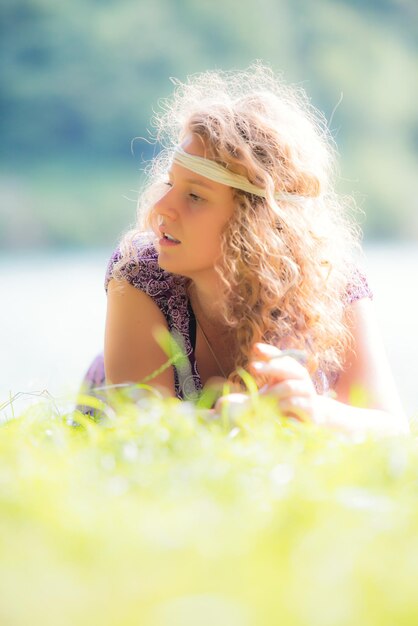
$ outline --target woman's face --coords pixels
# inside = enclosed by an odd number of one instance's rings
[[[233,192],[230,187],[210,180],[173,162],[168,173],[167,191],[154,206],[154,213],[162,231],[180,242],[175,244],[163,238],[162,233],[158,232],[159,241],[157,245],[160,266],[167,271],[195,279],[213,274],[215,261],[220,257],[221,252],[220,243],[222,230],[234,212]],[[204,157],[208,156],[202,141],[197,135],[189,134],[182,144],[183,150],[195,156]]]

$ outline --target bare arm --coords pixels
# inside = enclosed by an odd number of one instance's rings
[[[253,352],[254,360],[250,362],[250,367],[255,376],[262,374],[264,383],[266,376],[269,380],[260,393],[275,396],[281,414],[299,419],[311,421],[322,425],[351,433],[372,433],[384,435],[409,434],[410,430],[408,420],[403,410],[384,348],[372,302],[368,299],[362,299],[349,306],[349,326],[354,339],[352,348],[346,356],[344,368],[334,389],[337,398],[317,394],[307,369],[291,356],[283,356],[280,350],[274,346],[266,344],[255,344]],[[215,409],[220,411],[224,403],[244,406],[251,402],[246,394],[232,394],[219,400]]]
[[[166,363],[168,358],[154,338],[152,332],[157,326],[167,328],[167,323],[161,311],[147,294],[129,284],[126,280],[118,281],[113,279],[109,282],[105,336],[104,360],[107,384],[113,384],[133,382],[137,383]],[[171,396],[175,396],[173,367],[170,367],[147,383],[154,386],[167,388]]]
[[[377,430],[392,432],[409,432],[409,423],[402,406],[382,340],[377,319],[372,301],[366,297],[353,303],[349,308],[350,329],[353,336],[353,347],[347,355],[344,370],[340,375],[334,389],[337,395],[336,400],[328,399],[328,412],[331,420],[342,424],[346,422],[355,429],[356,425]],[[353,409],[353,403],[360,407]]]

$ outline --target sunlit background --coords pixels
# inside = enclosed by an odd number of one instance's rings
[[[341,155],[340,191],[353,194],[362,211],[355,215],[363,230],[369,278],[386,347],[408,413],[417,412],[416,373],[418,301],[415,284],[418,267],[418,118],[417,113],[418,75],[416,25],[418,16],[416,0],[270,0],[246,1],[92,0],[57,2],[50,0],[2,0],[1,68],[0,285],[0,401],[18,392],[34,392],[46,389],[57,395],[74,394],[91,359],[102,349],[106,300],[103,285],[106,264],[121,234],[133,224],[142,163],[152,155],[152,147],[139,137],[147,137],[153,110],[172,89],[171,77],[184,79],[188,74],[212,68],[243,68],[259,58],[284,74],[286,81],[302,85],[327,118]]]

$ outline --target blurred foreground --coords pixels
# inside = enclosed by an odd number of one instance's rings
[[[386,439],[350,437],[277,417],[267,399],[245,415],[212,420],[205,410],[173,399],[164,402],[142,395],[135,404],[120,404],[101,424],[45,399],[18,417],[0,426],[0,615],[3,626],[81,626],[95,624],[102,626],[207,626],[217,624],[232,626],[331,626],[417,624],[418,528],[418,468],[417,425],[411,436]]]

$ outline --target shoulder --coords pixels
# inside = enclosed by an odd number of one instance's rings
[[[135,383],[140,381],[145,382],[150,379],[152,385],[161,386],[168,390],[171,396],[175,394],[175,380],[172,368],[163,367],[167,360],[167,354],[158,342],[156,333],[162,329],[167,330],[167,324],[163,313],[152,298],[140,289],[135,288],[127,280],[110,280],[108,287],[107,309],[105,330],[104,353],[104,366],[107,384]]]
[[[365,298],[373,299],[373,292],[371,288],[364,268],[357,266],[352,266],[351,274],[343,295],[343,301],[345,305],[350,305],[359,300]]]
[[[144,237],[140,237],[134,243],[128,251],[123,252],[120,246],[113,253],[108,264],[105,277],[105,290],[108,290],[109,281],[113,278],[120,279],[124,279],[132,286],[139,290],[144,292],[155,299],[164,294],[168,295],[177,283],[181,282],[180,278],[162,269],[158,263],[158,253],[153,243],[148,239]]]

